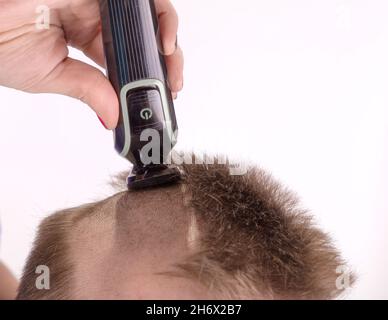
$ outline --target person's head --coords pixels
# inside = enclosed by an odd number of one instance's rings
[[[326,234],[316,227],[309,213],[300,207],[296,196],[283,187],[268,174],[257,168],[250,168],[245,176],[231,175],[228,164],[198,165],[182,165],[183,179],[180,184],[139,191],[124,191],[103,201],[59,212],[44,220],[39,229],[35,244],[26,265],[19,290],[18,299],[290,299],[328,299],[337,297],[341,292],[336,285],[339,275],[335,272],[344,262]],[[38,289],[36,285],[38,266],[47,266],[50,273],[50,290]]]

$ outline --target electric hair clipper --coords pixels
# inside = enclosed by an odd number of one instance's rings
[[[180,172],[176,167],[165,165],[166,160],[177,140],[177,124],[171,92],[168,85],[166,64],[163,56],[159,50],[159,25],[154,0],[100,0],[100,7],[103,37],[108,76],[118,96],[120,105],[120,116],[118,125],[114,132],[115,148],[120,155],[128,160],[135,166],[127,181],[130,189],[142,188],[177,181],[180,177]],[[151,156],[149,152],[157,152],[157,156]],[[146,147],[152,142],[153,149]]]

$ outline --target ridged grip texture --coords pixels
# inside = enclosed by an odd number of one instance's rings
[[[100,3],[104,37],[104,47],[107,48],[106,53],[108,68],[108,75],[116,84],[119,89],[128,83],[148,78],[157,79],[166,82],[166,72],[164,64],[164,58],[160,54],[158,48],[159,39],[157,38],[158,28],[157,18],[153,0],[101,0]]]

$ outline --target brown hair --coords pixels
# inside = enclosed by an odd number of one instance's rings
[[[68,286],[69,280],[72,276],[71,270],[72,266],[68,258],[68,248],[66,240],[66,236],[71,223],[71,210],[53,215],[45,219],[41,224],[38,231],[36,239],[24,270],[19,289],[19,293],[17,299],[67,299],[69,290]],[[35,283],[37,276],[36,271],[38,266],[43,264],[51,270],[50,279],[50,286],[57,289],[53,290],[38,290]]]
[[[195,210],[200,232],[200,250],[188,261],[179,265],[186,274],[199,278],[203,282],[222,292],[229,292],[231,298],[262,295],[265,298],[326,299],[337,297],[341,293],[341,289],[336,287],[337,274],[335,269],[346,264],[333,244],[329,236],[316,227],[310,214],[300,206],[296,195],[282,186],[263,170],[253,167],[249,168],[247,174],[239,176],[231,176],[229,166],[222,164],[208,165],[184,166],[186,193],[191,205]],[[349,284],[353,283],[354,275],[349,273]]]
[[[247,174],[239,176],[230,175],[230,165],[216,163],[212,165],[182,165],[183,176],[181,193],[188,208],[193,209],[196,229],[195,237],[196,249],[194,254],[188,259],[178,264],[178,271],[171,274],[175,276],[188,277],[200,282],[223,298],[262,298],[328,299],[337,297],[342,291],[335,286],[338,276],[335,269],[346,264],[333,245],[329,236],[316,227],[310,214],[300,206],[296,196],[277,182],[268,174],[262,170],[254,167],[249,168]],[[102,203],[97,203],[79,208],[70,209],[46,219],[41,225],[36,242],[28,260],[21,283],[18,299],[62,299],[71,298],[69,284],[73,275],[72,270],[72,263],[68,258],[68,242],[66,238],[69,231],[83,215],[89,215]],[[43,262],[55,271],[51,274],[51,291],[40,291],[35,288],[35,267]],[[354,282],[354,276],[349,274],[350,283]],[[124,181],[122,174],[117,181]]]
[[[67,209],[56,213],[43,220],[39,227],[36,238],[24,269],[19,288],[17,299],[21,300],[34,299],[32,300],[47,299],[63,299],[71,299],[71,285],[73,277],[74,266],[70,258],[70,253],[69,238],[70,232],[74,227],[80,218],[92,214],[101,203],[87,204],[80,207]],[[36,280],[39,275],[35,272],[40,264],[48,267],[50,271],[50,290],[39,290],[36,286]],[[109,201],[108,198],[105,202]]]

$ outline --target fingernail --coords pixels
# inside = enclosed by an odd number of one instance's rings
[[[175,92],[173,92],[172,95],[173,99],[176,100],[178,96],[179,95]]]
[[[97,116],[101,123],[104,127],[106,129],[108,129],[106,125],[102,119],[101,120],[100,116],[97,115]]]

